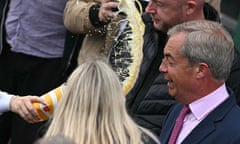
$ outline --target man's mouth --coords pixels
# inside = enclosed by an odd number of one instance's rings
[[[173,87],[173,81],[172,80],[168,80],[168,86],[169,88]]]

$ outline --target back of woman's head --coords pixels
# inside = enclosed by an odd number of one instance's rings
[[[100,143],[111,144],[126,143],[130,142],[129,139],[134,139],[138,144],[141,139],[141,133],[138,127],[131,119],[127,114],[125,107],[125,99],[120,82],[117,76],[108,64],[101,60],[89,60],[79,66],[72,74],[68,80],[66,85],[66,89],[64,90],[64,94],[57,108],[52,122],[46,135],[51,135],[62,134],[73,139],[80,144],[92,144],[92,143],[96,144]]]
[[[82,116],[90,117],[89,114],[93,114],[92,116],[93,117],[97,117],[99,120],[101,117],[112,116],[108,114],[113,114],[122,109],[123,109],[124,105],[124,98],[121,86],[119,81],[116,75],[113,71],[104,61],[98,60],[89,60],[78,67],[72,74],[67,82],[67,89],[68,95],[66,103],[71,103],[69,110],[79,110],[75,112],[81,112]],[[113,107],[118,107],[118,109],[113,112]]]

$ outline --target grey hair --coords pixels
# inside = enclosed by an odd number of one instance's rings
[[[184,23],[177,25],[168,31],[168,37],[180,32],[183,32],[187,34],[181,51],[182,55],[188,59],[191,66],[201,62],[207,63],[212,74],[215,79],[220,80],[226,80],[230,72],[232,64],[234,57],[234,44],[231,35],[218,23],[210,21],[204,20],[195,20],[197,21],[192,21]]]

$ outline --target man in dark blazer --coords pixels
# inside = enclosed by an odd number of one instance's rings
[[[204,20],[199,21],[194,21],[181,24],[174,27],[168,32],[169,38],[164,50],[164,58],[160,66],[160,71],[164,73],[164,77],[168,82],[168,88],[169,94],[175,98],[179,103],[174,106],[169,112],[165,120],[160,137],[161,144],[165,144],[169,143],[175,122],[183,106],[187,106],[190,108],[190,112],[185,116],[183,125],[177,137],[176,144],[240,144],[240,109],[236,103],[234,94],[230,89],[226,87],[225,82],[228,77],[234,56],[233,42],[231,36],[224,30],[222,26],[216,23]]]

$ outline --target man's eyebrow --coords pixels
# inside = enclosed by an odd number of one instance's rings
[[[166,53],[165,52],[164,57],[168,58],[172,56],[168,53]]]
[[[175,61],[177,60],[169,53],[165,53],[164,56],[165,59]]]

